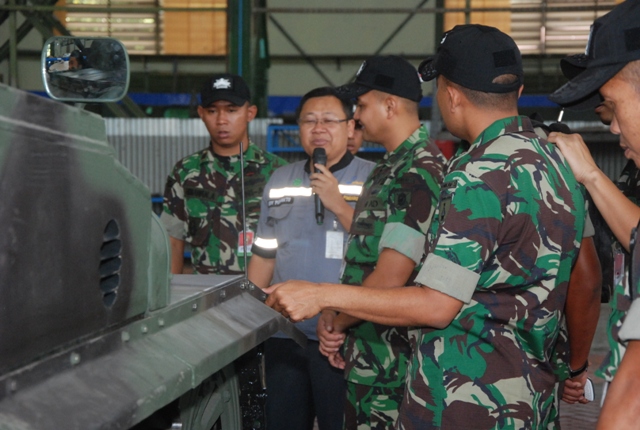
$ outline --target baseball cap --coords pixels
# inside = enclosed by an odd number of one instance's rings
[[[206,107],[217,101],[222,100],[228,101],[238,106],[243,106],[246,102],[250,102],[250,91],[246,83],[240,76],[226,73],[224,74],[217,74],[212,77],[203,84],[200,94],[201,100],[201,106]]]
[[[422,92],[420,79],[414,66],[401,57],[392,55],[386,56],[374,56],[367,59],[362,63],[356,75],[355,81],[337,88],[340,98],[347,99],[352,99],[364,94],[372,90],[376,90],[401,97],[418,102],[422,99]]]
[[[560,63],[561,71],[566,78],[570,80],[576,77],[586,69],[588,58],[586,54],[574,54],[561,59]],[[597,90],[574,102],[561,105],[567,109],[577,111],[593,109],[603,102],[603,99]]]
[[[520,50],[512,38],[496,28],[477,24],[467,24],[456,26],[444,34],[436,53],[422,62],[418,68],[422,80],[426,82],[442,75],[451,81],[468,89],[491,93],[505,93],[517,91],[522,84],[524,75]],[[507,84],[501,84],[491,82],[497,77],[505,74],[512,74],[517,76],[517,81]]]
[[[549,96],[550,100],[561,105],[566,105],[582,100],[597,90],[620,71],[627,63],[640,59],[640,1],[634,0],[626,0],[605,15],[595,20],[591,28],[586,53],[587,61],[585,70],[576,76]]]

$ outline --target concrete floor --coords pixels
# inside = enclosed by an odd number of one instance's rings
[[[608,304],[602,304],[601,309],[597,332],[593,341],[590,356],[591,367],[590,372],[590,377],[594,383],[595,397],[595,401],[589,403],[584,405],[570,405],[565,403],[561,403],[561,424],[563,430],[594,430],[596,426],[600,411],[600,404],[602,392],[604,384],[604,380],[593,375],[593,371],[599,366],[608,349],[605,330],[607,320],[609,316],[609,309]]]

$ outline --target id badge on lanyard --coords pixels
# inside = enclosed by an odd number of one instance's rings
[[[342,259],[344,252],[344,233],[338,230],[337,220],[335,218],[333,221],[333,230],[326,231],[325,250],[325,258],[330,259]]]
[[[254,238],[254,232],[250,230],[246,230],[246,237],[247,243],[245,246],[244,239],[244,235],[243,231],[240,231],[238,237],[238,243],[237,256],[244,256],[245,252],[247,253],[247,256],[251,256],[251,250]]]

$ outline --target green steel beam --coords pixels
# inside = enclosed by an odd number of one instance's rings
[[[437,89],[436,80],[434,80],[430,83],[432,91],[433,101],[431,109],[430,130],[429,130],[431,138],[434,138],[442,131],[443,127],[441,112],[435,98]],[[438,46],[444,32],[444,14],[435,14],[435,24],[434,28],[435,34],[434,40]],[[445,0],[436,0],[436,8],[443,8],[444,6]],[[433,48],[437,49],[437,45]]]
[[[456,8],[434,7],[420,9],[415,13],[430,14],[446,13],[483,12],[539,12],[543,10],[551,12],[596,11],[609,11],[614,7],[610,4],[585,5],[575,4],[555,6],[543,5],[545,6],[519,7],[515,8],[509,7],[488,7]],[[258,8],[254,9],[254,13],[279,14],[289,13],[290,14],[382,14],[386,15],[393,14],[408,14],[416,12],[411,8],[375,8],[359,7],[321,8],[311,7],[307,8],[295,7],[275,7],[273,8]]]
[[[44,11],[48,12],[61,11],[70,11],[88,13],[143,13],[166,12],[203,12],[224,11],[233,6],[234,1],[229,2],[233,4],[229,8],[223,7],[146,7],[135,6],[131,7],[121,6],[106,7],[100,6],[95,7],[70,5],[66,6],[18,5],[0,5],[0,20],[6,11]],[[449,12],[455,13],[474,12],[539,12],[544,9],[549,12],[600,11],[610,11],[613,7],[609,4],[600,4],[596,5],[576,5],[536,7],[520,7],[516,8],[502,7],[444,8],[446,7],[424,8],[416,13],[429,14],[435,14]],[[413,8],[273,8],[261,7],[254,9],[253,13],[262,14],[283,13],[306,14],[316,13],[323,14],[407,14],[415,12]]]
[[[268,117],[268,106],[267,102],[268,94],[268,70],[270,66],[270,60],[268,47],[266,15],[262,14],[257,14],[253,16],[254,24],[254,29],[252,33],[252,48],[253,52],[252,65],[251,69],[253,72],[252,92],[254,104],[258,107],[258,116],[264,118]],[[260,7],[266,7],[266,0],[256,0],[255,6]]]
[[[228,3],[227,19],[228,25],[228,62],[227,69],[232,73],[242,76],[249,82],[251,82],[251,69],[250,65],[251,45],[251,0],[233,0]]]
[[[125,6],[113,6],[109,7],[101,6],[85,6],[71,5],[63,6],[41,5],[15,5],[7,4],[5,5],[0,5],[0,18],[2,12],[6,11],[33,12],[54,12],[59,11],[64,12],[101,13],[147,13],[170,12],[204,12],[227,11],[227,7],[170,7],[148,6],[144,7],[138,6],[129,7]]]
[[[16,35],[17,31],[17,21],[16,12],[11,12],[9,18],[9,56],[10,60],[9,67],[9,85],[16,87],[18,86],[18,78],[17,55],[17,43],[18,43]],[[9,5],[15,5],[15,0],[9,0]]]

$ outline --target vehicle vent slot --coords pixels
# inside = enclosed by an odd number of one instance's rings
[[[100,262],[99,271],[100,281],[99,286],[103,299],[103,303],[106,308],[111,308],[117,299],[118,289],[120,285],[120,272],[122,264],[122,259],[121,255],[122,249],[122,243],[120,239],[120,230],[117,221],[112,219],[107,224],[104,230],[103,237],[103,242],[100,251]]]
[[[119,227],[118,223],[114,220],[110,220],[106,227],[105,226],[104,236],[104,240],[106,241],[115,239],[119,238],[120,234]]]

